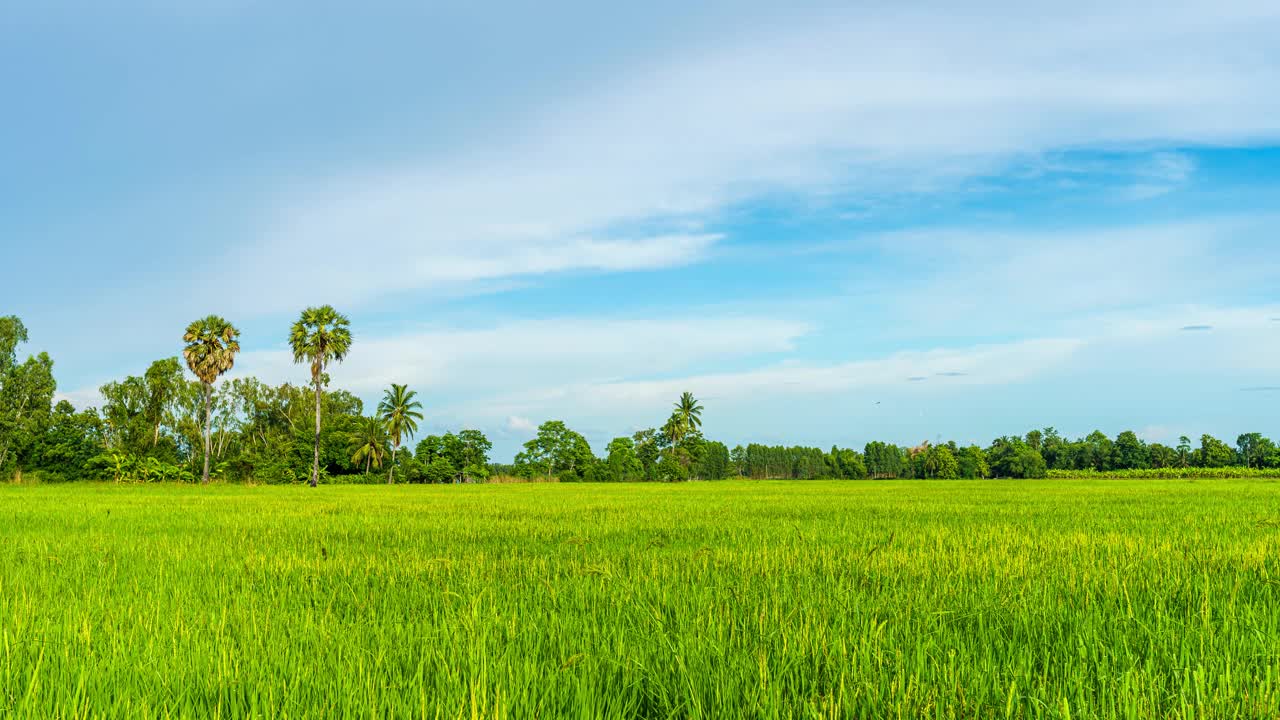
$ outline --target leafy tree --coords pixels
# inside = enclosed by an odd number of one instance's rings
[[[1263,467],[1269,469],[1280,468],[1280,445],[1268,440],[1269,447],[1265,455],[1263,462]]]
[[[106,426],[106,441],[111,448],[133,454],[140,454],[148,434],[145,413],[146,392],[145,383],[142,378],[130,376],[120,381],[107,382],[99,390],[103,399],[102,416]]]
[[[457,473],[452,463],[446,458],[442,456],[438,456],[433,459],[425,467],[425,474],[428,483],[438,484],[453,483]]]
[[[423,420],[423,414],[419,411],[422,407],[421,403],[415,400],[416,391],[408,390],[407,385],[394,383],[385,392],[378,409],[379,418],[384,423],[393,443],[392,456],[392,466],[388,476],[388,484],[393,484],[394,480],[395,458],[399,451],[402,438],[411,438],[417,429],[417,421]]]
[[[344,360],[350,349],[352,338],[347,317],[339,313],[330,305],[306,308],[292,327],[289,339],[295,363],[309,363],[315,398],[315,429],[312,473],[309,482],[311,487],[317,487],[320,471],[321,421],[321,403],[322,387],[328,380],[326,369],[330,363]]]
[[[606,448],[607,455],[604,465],[609,480],[622,482],[643,479],[644,475],[644,469],[636,452],[634,438],[625,436],[616,438],[610,441]]]
[[[863,450],[866,466],[871,478],[896,478],[904,469],[905,463],[904,454],[898,446],[876,441],[868,443]]]
[[[211,450],[211,428],[213,383],[222,375],[233,367],[235,355],[240,351],[239,332],[232,324],[215,314],[190,323],[183,337],[184,344],[183,357],[190,369],[203,385],[205,417],[204,442],[204,463],[201,482],[206,484],[210,481],[209,462]]]
[[[492,447],[492,443],[480,430],[472,429],[464,429],[456,435],[456,448],[453,452],[453,463],[460,469],[461,479],[465,481],[474,479],[483,480],[489,478],[488,461],[488,455]]]
[[[442,436],[430,435],[422,439],[415,449],[415,457],[426,475],[430,475],[429,482],[462,482],[474,480],[486,480],[490,475],[488,454],[492,447],[491,441],[479,430],[466,429],[456,434],[450,432]],[[531,470],[527,464],[512,469],[519,474],[526,474]],[[450,469],[447,476],[439,476],[446,465]],[[435,463],[441,459],[445,463]]]
[[[960,450],[956,456],[957,460],[959,476],[967,479],[984,478],[990,476],[990,469],[985,454],[981,448],[976,446],[969,446]]]
[[[705,441],[700,444],[700,452],[694,466],[694,474],[701,479],[710,480],[722,480],[730,475],[730,463],[729,450],[723,443],[716,441]]]
[[[1148,446],[1148,454],[1150,467],[1155,468],[1170,468],[1178,466],[1179,460],[1177,451],[1165,445],[1158,443],[1153,443]]]
[[[1011,477],[1031,479],[1047,478],[1047,467],[1040,452],[1027,448],[1019,451],[1008,466]]]
[[[746,464],[746,449],[741,445],[736,445],[730,452],[730,460],[733,472],[738,477],[744,476]]]
[[[1032,430],[1026,434],[1025,442],[1030,448],[1040,452],[1042,449],[1045,436],[1043,432],[1039,430]]]
[[[1224,442],[1205,433],[1201,439],[1201,448],[1197,451],[1198,459],[1197,466],[1209,468],[1218,468],[1230,466],[1235,458],[1235,454],[1231,447]]]
[[[0,473],[4,473],[6,465],[15,454],[33,441],[40,417],[52,401],[53,388],[48,389],[48,402],[44,399],[46,386],[53,386],[51,370],[52,361],[45,355],[29,358],[24,365],[17,365],[17,347],[28,341],[28,332],[21,320],[15,316],[0,317]]]
[[[535,437],[524,444],[524,451],[518,454],[515,459],[516,467],[523,473],[543,471],[548,479],[559,473],[565,476],[560,479],[579,479],[577,473],[585,468],[594,458],[586,441],[581,435],[567,428],[562,421],[553,420],[541,423]]]
[[[1276,449],[1272,442],[1259,433],[1248,433],[1238,436],[1237,441],[1238,456],[1240,463],[1246,467],[1257,468],[1263,468],[1267,466],[1267,457]]]
[[[1056,469],[1070,469],[1070,456],[1067,443],[1054,427],[1047,427],[1042,432],[1042,440],[1039,449],[1048,467]]]
[[[13,369],[17,361],[17,350],[18,346],[28,341],[28,332],[25,326],[17,316],[2,316],[0,320],[0,383],[7,373]]]
[[[959,463],[951,449],[946,446],[932,446],[924,454],[923,467],[926,477],[940,479],[955,479],[959,477]]]
[[[867,476],[867,469],[861,454],[851,449],[843,449],[833,446],[828,456],[827,463],[835,476],[845,479],[861,479]]]
[[[1029,446],[1021,438],[1014,437],[1010,438],[998,438],[985,453],[992,473],[995,477],[1024,478],[1042,478],[1047,476],[1047,466],[1041,454]]]
[[[439,457],[443,457],[445,453],[443,437],[435,435],[428,435],[419,441],[414,450],[414,454],[415,458],[424,463],[430,463]]]
[[[42,352],[35,356],[31,356],[22,364],[11,364],[0,378],[0,472],[4,471],[7,465],[14,457],[27,455],[35,446],[47,426],[52,408],[52,399],[57,387],[52,372],[53,362],[47,353]]]
[[[1111,468],[1120,470],[1145,468],[1150,466],[1149,455],[1147,447],[1132,431],[1125,431],[1118,435],[1113,447],[1113,459]]]
[[[644,480],[652,481],[657,480],[657,465],[661,451],[660,441],[661,435],[654,429],[647,429],[635,432],[632,437],[635,448],[635,452],[637,459],[640,463]]]
[[[692,463],[686,450],[678,445],[672,445],[662,450],[656,467],[657,479],[664,482],[682,482],[690,479],[690,467]]]
[[[62,481],[73,480],[86,471],[93,459],[99,455],[102,448],[102,423],[96,412],[91,411],[77,412],[69,402],[62,400],[57,403],[53,410],[48,428],[40,444],[40,454],[37,461],[40,468]]]
[[[143,376],[146,396],[142,413],[152,428],[152,439],[151,445],[154,449],[159,441],[161,428],[168,418],[172,409],[185,385],[181,363],[177,357],[171,357],[153,362]]]
[[[1084,439],[1084,457],[1085,467],[1093,469],[1100,472],[1110,470],[1114,449],[1112,441],[1100,431],[1095,431]]]

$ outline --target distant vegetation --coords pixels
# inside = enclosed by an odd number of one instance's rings
[[[141,374],[101,386],[102,407],[78,410],[66,401],[56,401],[52,359],[44,352],[19,361],[19,349],[27,340],[27,329],[17,317],[0,317],[0,477],[45,481],[110,480],[134,482],[220,480],[263,483],[484,482],[494,473],[523,479],[580,482],[714,480],[736,477],[753,479],[974,478],[1037,478],[1084,474],[1101,477],[1170,477],[1280,475],[1280,447],[1256,432],[1238,435],[1234,446],[1206,434],[1195,443],[1184,436],[1175,447],[1145,442],[1131,431],[1111,438],[1097,431],[1076,441],[1064,438],[1052,428],[997,439],[987,447],[924,443],[910,448],[874,441],[861,449],[739,445],[732,448],[703,436],[701,403],[688,391],[673,403],[671,415],[662,425],[611,440],[598,457],[584,437],[556,419],[543,423],[510,465],[490,462],[491,441],[476,428],[416,438],[424,407],[416,392],[402,384],[391,384],[374,413],[366,416],[360,399],[345,391],[330,389],[328,369],[345,358],[354,345],[349,320],[330,306],[305,309],[287,336],[296,362],[307,367],[298,384],[268,385],[253,378],[224,379],[240,350],[238,329],[216,314],[192,322],[183,335],[182,356],[156,360]]]

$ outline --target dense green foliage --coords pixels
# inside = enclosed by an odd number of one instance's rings
[[[28,331],[17,317],[0,317],[0,478],[21,477],[52,481],[111,479],[119,481],[189,480],[195,477],[274,484],[306,481],[447,483],[482,482],[494,475],[573,482],[718,480],[737,477],[755,479],[914,479],[1037,478],[1095,474],[1118,477],[1196,477],[1237,474],[1237,468],[1280,472],[1280,447],[1257,432],[1239,435],[1234,446],[1206,434],[1194,445],[1185,436],[1176,447],[1145,442],[1129,430],[1112,439],[1099,431],[1071,441],[1052,428],[997,439],[985,448],[947,443],[905,447],[874,440],[862,448],[747,445],[730,448],[703,435],[702,405],[689,391],[674,401],[670,416],[660,425],[609,441],[598,457],[585,437],[557,419],[543,423],[510,465],[490,464],[491,441],[475,428],[426,436],[411,451],[409,445],[424,417],[416,392],[393,382],[370,418],[359,399],[342,390],[329,390],[328,366],[345,358],[354,343],[347,318],[329,306],[306,309],[290,329],[289,340],[296,362],[309,364],[308,387],[290,384],[271,387],[251,378],[218,380],[233,364],[240,334],[227,320],[212,315],[192,323],[183,336],[185,362],[198,379],[188,380],[178,357],[154,361],[142,374],[102,385],[103,406],[80,411],[65,402],[56,403],[52,360],[43,353],[17,361]]]
[[[784,717],[1275,718],[1280,709],[1280,484],[1252,481],[1064,481],[921,483],[743,483],[417,487],[338,487],[320,495],[292,487],[0,486],[0,716],[37,717]]]
[[[1184,467],[1150,468],[1100,471],[1092,470],[1052,470],[1047,474],[1050,478],[1149,479],[1200,479],[1223,478],[1238,479],[1257,478],[1280,479],[1280,468],[1256,468],[1235,466],[1211,468],[1189,466]]]

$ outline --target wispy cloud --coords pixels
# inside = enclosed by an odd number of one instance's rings
[[[103,398],[97,387],[89,387],[66,391],[58,391],[55,395],[55,402],[67,401],[77,408],[82,409],[93,407],[101,407],[103,403]]]
[[[446,327],[398,333],[382,337],[364,337],[345,362],[330,369],[335,384],[362,393],[375,393],[391,382],[407,382],[430,393],[482,392],[486,395],[548,383],[559,383],[588,377],[597,380],[674,371],[703,363],[794,351],[796,340],[812,331],[810,323],[769,317],[703,313],[693,318],[658,319],[594,316],[508,321],[485,327]],[[287,350],[243,352],[234,374],[251,374],[275,383],[300,375]]]
[[[916,12],[865,7],[834,12],[796,12],[787,20],[677,48],[624,68],[594,87],[548,99],[502,137],[482,136],[455,150],[388,167],[359,168],[291,189],[272,206],[253,246],[231,255],[245,269],[258,307],[288,300],[321,277],[353,303],[390,292],[577,268],[607,270],[667,267],[701,260],[716,234],[635,234],[635,226],[710,222],[731,204],[768,192],[931,192],[1026,156],[1068,147],[1107,146],[1174,140],[1187,143],[1243,141],[1280,134],[1280,97],[1268,90],[1280,82],[1280,66],[1267,51],[1280,28],[1280,13],[1265,4],[1184,6],[1156,17],[1118,3],[1060,16],[1044,8],[1008,8],[981,18],[946,4]],[[1159,152],[1136,170],[1145,194],[1185,182],[1195,163],[1179,152]],[[361,256],[395,257],[401,271],[390,278],[361,268]],[[332,262],[356,242],[360,252],[336,275]],[[270,271],[286,259],[296,268],[286,277]],[[1114,33],[1140,20],[1141,33]]]
[[[1069,339],[1044,339],[996,345],[897,353],[882,358],[828,365],[788,362],[745,371],[700,374],[667,379],[576,383],[509,395],[495,400],[495,407],[512,407],[527,411],[532,407],[555,407],[569,410],[565,403],[571,398],[577,413],[595,413],[618,407],[628,407],[633,412],[654,411],[685,390],[716,397],[722,401],[813,394],[844,393],[855,390],[883,389],[927,378],[938,367],[966,366],[983,372],[980,378],[965,376],[959,382],[968,385],[997,385],[1017,382],[1067,360],[1083,343]]]
[[[1145,200],[1165,195],[1183,186],[1190,180],[1196,169],[1196,162],[1192,157],[1184,153],[1170,152],[1157,152],[1146,157],[1145,161],[1132,170],[1137,182],[1121,190],[1121,197],[1131,200]]]
[[[845,251],[855,253],[869,247],[902,271],[886,279],[859,281],[864,290],[870,281],[880,303],[911,333],[969,331],[977,326],[990,333],[1027,332],[1066,320],[1080,326],[1082,319],[1113,310],[1166,307],[1197,302],[1201,298],[1244,285],[1264,285],[1280,277],[1280,260],[1263,248],[1280,223],[1280,218],[1266,214],[1120,226],[1010,229],[1006,228],[939,228],[888,232],[846,244]],[[1208,277],[1202,270],[1227,255],[1238,259],[1237,273]],[[1074,326],[1069,333],[1088,332]]]

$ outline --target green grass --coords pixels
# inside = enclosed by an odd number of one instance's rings
[[[1280,484],[1266,480],[1177,481],[737,482],[674,485],[530,485],[407,487],[0,486],[0,717],[817,717],[1274,718],[1280,715]]]

